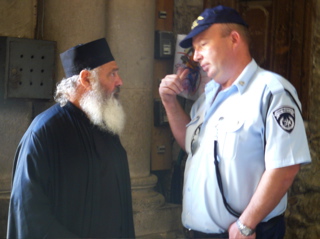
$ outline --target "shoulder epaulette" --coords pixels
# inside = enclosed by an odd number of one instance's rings
[[[294,90],[293,86],[292,86],[288,84],[290,82],[286,82],[288,80],[286,80],[280,76],[278,77],[280,78],[269,78],[271,79],[267,81],[267,86],[270,91],[272,94],[273,95],[280,93],[286,92],[292,99],[294,103],[295,103],[301,114],[302,114],[301,107],[298,103],[299,102],[298,97],[297,95],[293,94],[292,94],[291,90]],[[289,85],[287,86],[285,86],[286,83]],[[289,88],[291,89],[288,89]]]

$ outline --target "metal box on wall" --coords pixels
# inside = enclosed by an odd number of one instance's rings
[[[5,98],[15,98],[38,99],[52,99],[53,95],[55,60],[55,54],[56,42],[50,41],[38,40],[22,38],[0,37],[0,84],[1,91]]]

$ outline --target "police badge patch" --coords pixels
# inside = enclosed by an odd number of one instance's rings
[[[287,107],[283,107],[278,109],[273,112],[274,117],[281,128],[289,133],[291,133],[294,128],[295,124],[295,111],[293,108]]]

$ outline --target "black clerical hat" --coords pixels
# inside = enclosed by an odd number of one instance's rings
[[[213,8],[209,8],[204,10],[198,18],[193,22],[190,33],[178,44],[183,48],[188,48],[192,46],[192,38],[207,29],[213,24],[218,23],[234,23],[242,25],[248,27],[247,23],[243,20],[239,13],[235,10],[235,9],[220,5]]]
[[[80,44],[71,48],[64,52],[60,54],[60,58],[64,69],[65,75],[68,78],[74,75],[78,75],[83,69],[93,69],[111,61],[115,61],[113,57],[107,42],[105,38],[103,38],[84,44]]]

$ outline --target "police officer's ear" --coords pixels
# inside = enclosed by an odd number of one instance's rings
[[[80,83],[86,90],[90,90],[91,88],[90,75],[91,73],[87,70],[82,70],[79,75],[79,79]]]
[[[233,49],[237,49],[241,49],[241,47],[239,48],[239,46],[243,45],[241,44],[243,41],[242,37],[239,33],[239,32],[234,30],[234,32],[233,30],[230,34],[230,39],[232,46]]]
[[[241,37],[239,33],[236,31],[232,31],[230,35],[231,37],[232,42],[234,43],[238,43]]]

